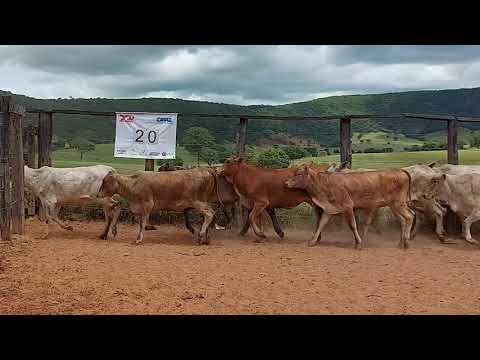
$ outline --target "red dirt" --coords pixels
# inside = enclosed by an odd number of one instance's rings
[[[305,243],[313,231],[297,231],[287,228],[284,241],[271,235],[267,243],[254,243],[251,233],[243,239],[227,231],[212,231],[210,246],[195,246],[192,236],[185,229],[172,226],[158,226],[158,230],[147,232],[143,245],[135,246],[128,243],[136,236],[137,226],[120,225],[118,239],[105,241],[96,239],[104,223],[73,223],[74,233],[53,226],[49,240],[39,239],[46,226],[33,219],[26,226],[28,242],[18,251],[0,257],[0,314],[480,314],[480,250],[460,239],[455,239],[456,244],[440,244],[433,234],[419,235],[406,252],[396,248],[399,232],[382,236],[372,233],[361,251],[353,250],[353,237],[347,230],[326,232],[319,246],[310,249]]]

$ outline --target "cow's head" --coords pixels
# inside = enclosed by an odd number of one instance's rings
[[[237,174],[240,169],[240,166],[245,163],[244,159],[239,156],[233,156],[226,159],[222,167],[219,172],[219,176],[223,176],[230,182],[232,182],[233,177]]]
[[[102,182],[102,184],[97,195],[97,197],[101,198],[106,197],[111,197],[118,192],[118,182],[115,177],[114,173],[111,170],[104,178]]]
[[[432,176],[427,186],[424,196],[427,199],[431,199],[437,197],[445,183],[447,175],[445,174],[440,174],[442,175],[438,175]]]
[[[293,189],[293,188],[298,189],[306,189],[308,181],[308,178],[313,171],[311,168],[306,165],[304,165],[297,169],[293,177],[285,181],[285,187]]]

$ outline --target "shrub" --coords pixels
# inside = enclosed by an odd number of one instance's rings
[[[169,166],[173,167],[178,166],[183,166],[184,163],[182,158],[178,156],[174,159],[158,159],[157,161],[157,165],[160,166],[164,166],[169,167]]]
[[[305,147],[304,150],[310,155],[308,156],[314,157],[318,156],[318,149],[314,147]]]
[[[284,168],[288,167],[290,163],[290,159],[284,151],[280,149],[268,148],[257,153],[255,157],[255,164],[260,167],[271,168]]]
[[[295,146],[288,146],[283,148],[284,152],[286,153],[290,160],[301,159],[301,158],[309,156],[310,154],[303,148]]]

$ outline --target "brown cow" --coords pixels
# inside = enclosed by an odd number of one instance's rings
[[[137,174],[128,176],[109,173],[104,179],[98,195],[102,197],[117,194],[125,198],[128,202],[131,212],[140,218],[140,230],[135,244],[139,244],[143,241],[145,226],[151,212],[165,210],[170,211],[187,212],[192,209],[196,209],[204,215],[204,222],[198,236],[199,244],[209,244],[207,232],[215,214],[209,203],[211,199],[211,194],[215,192],[215,175],[209,169],[194,169],[169,172],[141,172]],[[116,228],[116,222],[112,227]]]
[[[320,172],[306,166],[297,170],[294,176],[285,182],[286,187],[293,189],[301,189],[306,191],[316,205],[323,209],[323,213],[319,223],[317,220],[317,228],[314,236],[308,245],[313,246],[320,240],[322,231],[332,216],[336,214],[343,214],[347,221],[355,237],[355,248],[361,249],[362,240],[358,232],[353,209],[359,208],[364,209],[371,209],[388,206],[399,219],[401,224],[401,239],[398,247],[409,248],[410,234],[414,219],[414,212],[409,208],[411,179],[409,173],[401,169],[390,169],[375,171],[344,173],[332,173]]]
[[[261,238],[266,238],[265,234],[260,229],[258,225],[259,216],[264,209],[286,208],[289,209],[295,207],[304,202],[309,203],[315,210],[318,222],[320,217],[321,211],[310,199],[306,191],[297,189],[289,189],[284,186],[284,182],[295,174],[298,167],[277,169],[260,168],[247,164],[244,159],[238,156],[227,158],[219,174],[224,176],[234,187],[243,205],[253,210],[249,216],[249,220],[256,235]]]

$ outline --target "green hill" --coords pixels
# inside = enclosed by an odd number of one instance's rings
[[[266,106],[262,105],[244,106],[176,99],[154,98],[126,99],[107,99],[103,98],[81,99],[37,99],[21,95],[15,95],[18,102],[31,108],[46,109],[70,109],[104,111],[132,111],[222,114],[250,114],[283,116],[292,115],[308,116],[347,113],[367,113],[390,114],[407,112],[480,116],[480,88],[430,91],[421,91],[368,95],[337,96],[278,106]],[[334,146],[338,144],[338,121],[289,121],[255,120],[249,123],[247,142],[251,144],[275,134],[284,133],[293,136],[315,140],[326,146]],[[111,143],[114,138],[114,119],[110,117],[99,117],[57,114],[55,117],[54,132],[56,136],[68,139],[79,136],[97,143]],[[415,119],[368,119],[352,121],[353,131],[361,133],[376,132],[387,132],[410,138],[422,139],[426,134],[445,130],[445,123]],[[230,142],[234,141],[238,120],[225,118],[197,118],[189,116],[181,116],[178,127],[178,138],[181,142],[184,131],[191,126],[202,126],[208,128],[220,143]],[[480,124],[466,123],[461,125],[470,130],[480,130]],[[11,93],[0,91],[0,95]]]

